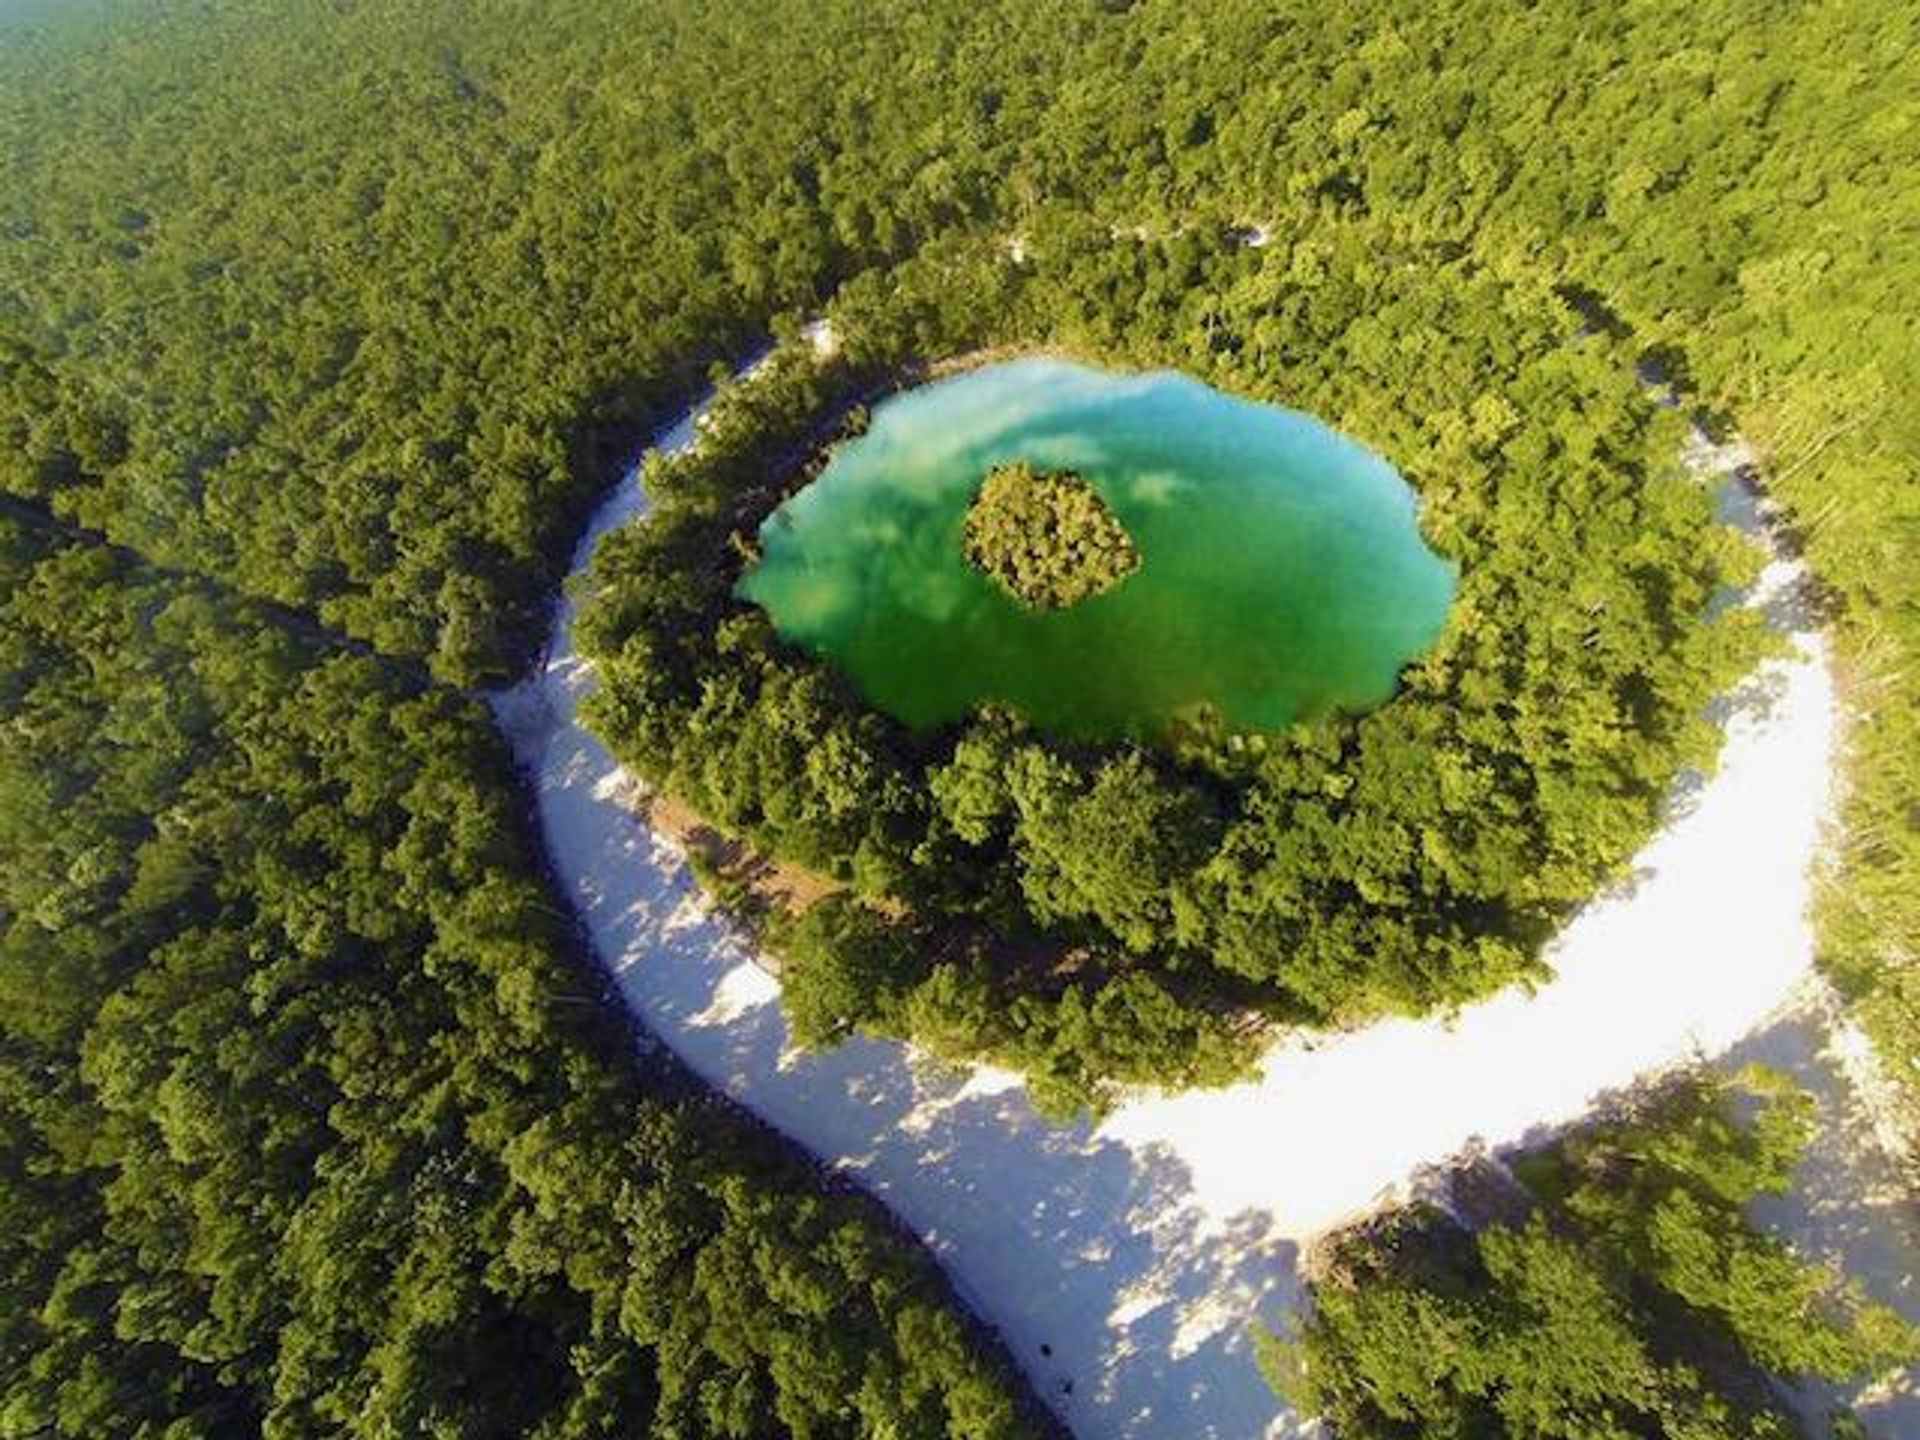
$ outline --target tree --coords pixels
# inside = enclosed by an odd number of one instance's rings
[[[1343,1438],[1508,1435],[1518,1440],[1579,1440],[1590,1435],[1784,1438],[1799,1432],[1780,1402],[1776,1380],[1808,1375],[1840,1379],[1881,1372],[1920,1356],[1920,1332],[1752,1226],[1742,1208],[1754,1195],[1785,1186],[1808,1135],[1810,1099],[1775,1073],[1750,1070],[1728,1081],[1690,1076],[1632,1118],[1594,1126],[1516,1164],[1533,1203],[1530,1215],[1471,1234],[1440,1211],[1414,1206],[1365,1223],[1329,1241],[1306,1321],[1293,1338],[1262,1337],[1261,1365],[1276,1389],[1307,1412],[1323,1415]],[[1736,1120],[1732,1105],[1758,1102],[1751,1122]]]
[[[967,561],[1027,609],[1042,611],[1061,610],[1113,589],[1141,567],[1139,550],[1096,490],[1082,477],[1071,471],[1042,472],[1023,462],[995,466],[988,472],[966,514],[962,541]]]

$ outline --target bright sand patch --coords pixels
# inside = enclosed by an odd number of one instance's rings
[[[1772,1059],[1820,1094],[1823,1128],[1793,1196],[1763,1208],[1761,1218],[1812,1252],[1845,1261],[1877,1295],[1920,1319],[1920,1250],[1896,1175],[1846,1074],[1849,1058],[1829,1047],[1830,1003],[1813,974],[1808,881],[1826,811],[1837,714],[1823,640],[1799,606],[1799,571],[1776,560],[1754,597],[1792,637],[1793,653],[1766,666],[1728,702],[1728,741],[1714,777],[1678,787],[1672,821],[1637,859],[1634,885],[1586,908],[1550,951],[1555,976],[1534,995],[1505,992],[1448,1020],[1387,1022],[1350,1035],[1276,1046],[1257,1081],[1223,1091],[1137,1099],[1096,1130],[1048,1125],[1032,1114],[1016,1076],[932,1067],[900,1046],[858,1040],[824,1056],[791,1051],[773,983],[688,885],[678,858],[626,808],[635,787],[574,716],[592,675],[572,649],[570,603],[558,606],[550,654],[533,680],[494,699],[501,724],[533,778],[550,860],[633,1011],[695,1070],[825,1161],[854,1175],[926,1241],[971,1307],[1000,1332],[1039,1392],[1079,1436],[1223,1440],[1302,1434],[1252,1367],[1249,1322],[1280,1324],[1301,1293],[1294,1266],[1303,1242],[1475,1142],[1499,1148],[1579,1116],[1601,1093],[1697,1055]],[[1874,1435],[1920,1435],[1920,1404],[1912,1375],[1864,1408]],[[602,506],[574,561],[581,570],[599,536],[645,508],[631,478]],[[1692,455],[1702,473],[1723,474],[1743,457],[1698,445]],[[1751,496],[1732,488],[1726,510],[1736,524],[1758,518]],[[659,438],[662,449],[692,442],[691,419]]]

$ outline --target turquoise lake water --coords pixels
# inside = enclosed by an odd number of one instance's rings
[[[914,728],[937,727],[991,701],[1021,712],[1039,728],[1079,737],[1157,739],[1174,723],[1210,710],[1230,731],[1267,733],[1334,707],[1357,712],[1390,699],[1400,670],[1439,636],[1455,589],[1455,569],[1423,543],[1412,491],[1386,461],[1303,413],[1232,397],[1178,373],[1117,374],[1046,358],[986,366],[894,397],[876,407],[868,433],[837,448],[824,471],[761,526],[762,560],[741,579],[738,594],[763,606],[785,638],[841,667],[870,702]],[[967,563],[961,549],[966,510],[989,468],[1016,460],[1082,475],[1105,500],[1140,549],[1141,569],[1112,589],[1059,612],[1030,612]]]

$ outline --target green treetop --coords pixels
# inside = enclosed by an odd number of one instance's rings
[[[1041,472],[1023,461],[991,468],[965,518],[964,544],[967,561],[1030,610],[1060,610],[1110,590],[1140,568],[1140,554],[1127,532],[1095,490],[1078,474],[1067,471]]]

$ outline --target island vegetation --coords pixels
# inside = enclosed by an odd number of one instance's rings
[[[1321,1416],[1340,1440],[1434,1440],[1486,1435],[1521,1440],[1578,1440],[1591,1436],[1687,1437],[1691,1440],[1787,1440],[1810,1433],[1786,1402],[1789,1382],[1871,1376],[1920,1357],[1920,1333],[1823,1266],[1808,1262],[1752,1224],[1743,1208],[1755,1197],[1785,1191],[1811,1133],[1811,1099],[1778,1073],[1755,1069],[1728,1080],[1688,1075],[1631,1108],[1505,1166],[1483,1157],[1453,1193],[1475,1195],[1452,1211],[1428,1204],[1392,1210],[1321,1243],[1308,1317],[1295,1338],[1268,1337],[1261,1361],[1272,1382],[1302,1413]]]
[[[1035,315],[1063,315],[1107,262],[1057,272],[1038,258],[1008,285],[997,314],[975,296],[960,332],[886,321],[947,282],[939,265],[897,266],[873,309],[855,287],[839,305],[845,348],[824,366],[797,346],[718,399],[695,450],[648,463],[649,519],[605,541],[584,597],[579,637],[605,678],[587,713],[638,775],[769,854],[847,882],[850,892],[771,932],[790,1009],[815,1014],[817,986],[851,1027],[912,1038],[947,1056],[991,1055],[1026,1072],[1049,1107],[1098,1103],[1128,1080],[1188,1084],[1232,1078],[1255,1050],[1261,1018],[1328,1026],[1464,1001],[1537,971],[1539,945],[1650,833],[1675,770],[1710,760],[1707,700],[1750,665],[1759,645],[1755,616],[1713,602],[1753,569],[1752,548],[1712,523],[1710,494],[1679,471],[1680,425],[1640,389],[1626,340],[1581,331],[1579,312],[1551,290],[1518,293],[1488,274],[1379,272],[1358,252],[1339,283],[1317,289],[1319,346],[1242,376],[1252,393],[1336,415],[1407,467],[1431,542],[1462,565],[1453,622],[1388,705],[1362,716],[1328,715],[1278,736],[1236,736],[1198,725],[1158,746],[1060,740],[993,709],[931,735],[912,732],[866,705],[838,671],[782,642],[765,614],[736,597],[731,534],[750,533],[814,467],[794,464],[847,400],[914,369],[925,349],[1051,342],[1156,367],[1173,357],[1166,311],[1137,305],[1121,335],[1028,330]],[[1449,359],[1381,389],[1360,357],[1376,323],[1409,325],[1431,305],[1446,309]],[[1472,441],[1449,407],[1461,372],[1500,397],[1487,440]],[[1452,307],[1461,286],[1481,291],[1483,304]],[[1213,263],[1232,270],[1239,257],[1223,243]]]
[[[1023,461],[991,468],[966,513],[962,547],[969,563],[1024,607],[1038,611],[1060,610],[1112,589],[1140,568],[1140,555],[1130,536],[1095,489],[1082,476],[1070,471],[1039,471]]]
[[[919,1257],[874,1214],[658,1059],[635,1060],[521,832],[518,792],[468,687],[508,679],[532,654],[584,512],[638,441],[727,362],[829,306],[847,347],[824,367],[794,356],[724,399],[698,456],[648,466],[657,518],[604,549],[586,623],[606,681],[595,722],[629,760],[737,835],[846,879],[849,891],[781,924],[795,1025],[822,1041],[862,1027],[1017,1060],[1062,1109],[1127,1078],[1204,1081],[1235,1073],[1250,1014],[1326,1023],[1456,1001],[1533,971],[1539,940],[1633,851],[1677,768],[1712,751],[1700,703],[1755,653],[1736,613],[1702,622],[1752,565],[1673,464],[1682,429],[1632,378],[1650,355],[1715,425],[1747,436],[1815,574],[1851,703],[1842,834],[1820,914],[1820,951],[1910,1099],[1920,1094],[1920,517],[1914,71],[1920,14],[1912,5],[1362,3],[768,0],[116,4],[0,8],[0,488],[8,497],[0,691],[0,1430],[63,1435],[1018,1434],[1012,1390]],[[1394,460],[1463,578],[1455,625],[1390,707],[1259,743],[1196,731],[1170,752],[1057,745],[996,713],[925,743],[881,722],[728,597],[741,550],[835,414],[936,356],[1040,342],[1310,409]]]

